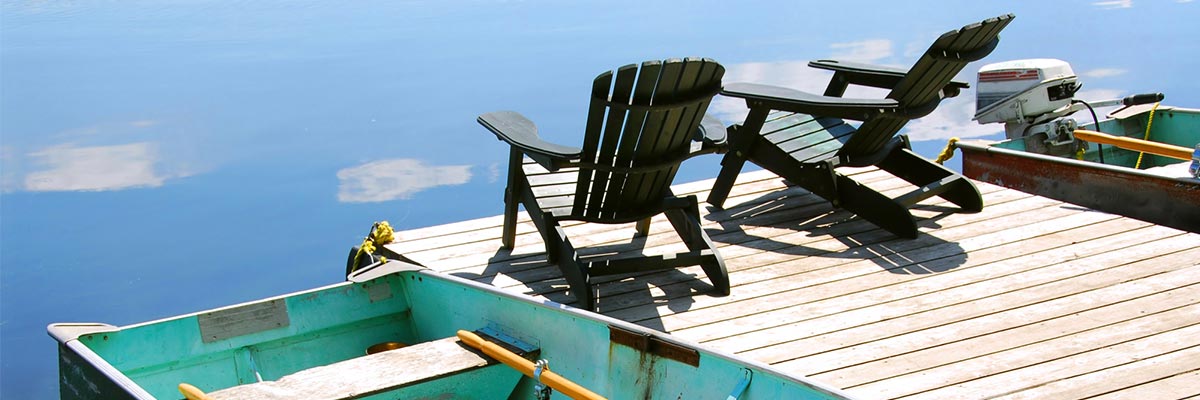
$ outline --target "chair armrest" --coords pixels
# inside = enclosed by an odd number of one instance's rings
[[[808,63],[809,67],[835,71],[835,77],[826,92],[826,96],[840,96],[841,92],[835,92],[835,86],[841,86],[839,91],[844,91],[846,84],[852,84],[887,89],[893,89],[906,75],[909,70],[905,69],[862,63],[834,60],[816,60]],[[941,89],[946,97],[953,97],[958,95],[962,89],[969,88],[969,83],[958,81],[951,81]]]
[[[765,105],[771,109],[856,120],[864,120],[878,114],[901,111],[898,101],[891,99],[855,99],[817,95],[793,89],[766,85],[746,83],[734,83],[725,86],[721,94],[745,99],[749,107],[753,109],[760,105]]]
[[[556,170],[568,161],[575,160],[580,157],[581,149],[575,147],[565,146],[545,141],[538,136],[536,126],[533,122],[517,112],[511,111],[499,111],[480,115],[476,120],[482,125],[496,135],[497,138],[520,150],[550,170]]]

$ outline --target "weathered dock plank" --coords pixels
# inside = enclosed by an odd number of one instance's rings
[[[774,328],[740,335],[743,340],[733,339],[747,344],[740,346],[723,339],[715,341],[711,344],[737,352],[752,351],[757,347],[742,347],[755,345],[761,347],[787,342],[785,347],[755,352],[749,355],[771,362],[781,362],[828,350],[856,345],[873,336],[885,334],[895,335],[910,330],[972,318],[990,312],[995,312],[1014,305],[1014,301],[1031,301],[1037,298],[1034,293],[1021,293],[1022,299],[1004,298],[1009,292],[978,293],[981,298],[973,298],[957,303],[948,302],[953,294],[933,296],[927,301],[919,296],[903,298],[898,301],[874,304],[866,307],[836,314],[815,316],[809,320],[793,322]],[[1038,283],[1018,273],[1054,265],[1052,258],[1049,263],[1033,263],[1025,269],[1006,270],[1001,266],[995,269],[991,263],[979,263],[978,274],[992,274],[998,276],[992,283],[993,287],[1014,280],[1019,285],[1033,286]],[[969,294],[983,284],[959,288],[972,282],[964,278],[952,277],[952,285],[944,289]],[[1014,249],[1007,246],[995,248],[995,254],[1002,255]],[[1138,237],[1144,233],[1137,229],[1131,236],[1117,236],[1116,240]],[[1102,234],[1116,224],[1105,224],[1098,227]],[[844,331],[861,327],[866,328],[841,334]],[[777,358],[769,352],[786,354]],[[907,319],[896,319],[900,316],[912,316]],[[1087,229],[1077,229],[1069,232],[1083,231]],[[1055,295],[1055,291],[1049,291],[1048,295]],[[898,287],[892,290],[902,290],[906,288]],[[1022,262],[1018,260],[1009,265]],[[1056,279],[1052,276],[1044,279]]]
[[[699,267],[597,279],[600,312],[820,380],[864,398],[1092,398],[1119,397],[1186,398],[1200,393],[1200,236],[981,183],[986,209],[978,214],[959,213],[934,197],[913,208],[921,234],[912,241],[898,238],[764,171],[742,173],[723,211],[702,205],[703,225],[727,262],[733,294],[715,298]],[[518,292],[567,303],[566,283],[555,266],[547,263],[539,234],[522,213],[514,250],[499,249],[501,216],[397,232],[397,242],[387,246],[435,269]],[[656,254],[680,250],[681,245],[665,218],[655,218],[646,237],[633,237],[633,225],[572,224],[565,227],[585,257],[637,252]],[[912,186],[873,169],[858,169],[853,178],[888,194],[902,193]],[[713,180],[676,185],[675,192],[705,198]]]
[[[1098,398],[1118,397],[1127,398],[1173,398],[1170,394],[1181,393],[1200,393],[1200,371],[1196,371],[1196,366],[1200,365],[1200,346],[1194,346],[1185,349],[1135,361],[1097,371],[1093,371],[1025,388],[1015,389],[1010,393],[995,398],[1009,400],[1036,399],[1088,398],[1094,396]],[[1158,393],[1146,393],[1163,387],[1169,388]],[[1109,394],[1119,394],[1119,396],[1105,396]]]

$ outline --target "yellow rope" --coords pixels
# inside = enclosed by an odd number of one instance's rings
[[[1160,103],[1161,102],[1156,102],[1152,108],[1150,112],[1149,117],[1143,140],[1149,140],[1150,133],[1153,120],[1155,112]],[[1145,152],[1140,152],[1138,156],[1137,160],[1135,164],[1135,169],[1140,169],[1140,165],[1144,156]]]
[[[956,137],[951,137],[948,141],[945,147],[938,156],[935,161],[938,164],[942,164],[946,161],[952,158],[955,147],[955,145],[960,139]]]
[[[374,238],[376,246],[390,243],[394,240],[394,230],[387,221],[382,221],[375,224],[373,229],[372,236]]]
[[[390,243],[394,240],[394,230],[387,221],[381,221],[375,223],[372,227],[372,231],[363,241],[355,255],[354,262],[351,272],[357,269],[360,259],[363,254],[371,254],[375,252],[377,247]],[[380,256],[379,258],[382,263],[387,263],[386,257]]]

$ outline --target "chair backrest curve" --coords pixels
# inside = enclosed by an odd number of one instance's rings
[[[968,25],[940,36],[913,66],[908,73],[892,90],[886,97],[899,101],[902,107],[913,107],[940,101],[942,88],[947,84],[969,63],[985,56],[995,47],[999,34],[1015,17],[1011,13]],[[864,121],[854,135],[847,141],[838,153],[844,155],[869,154],[879,151],[908,122],[907,118],[885,114]]]
[[[643,62],[640,66],[631,64],[599,75],[594,82],[585,131],[581,166],[572,212],[573,217],[596,222],[627,222],[653,214],[666,196],[679,164],[689,151],[691,142],[712,98],[720,90],[724,67],[710,59],[690,58]]]

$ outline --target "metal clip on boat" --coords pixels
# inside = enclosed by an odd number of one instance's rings
[[[543,371],[548,371],[548,360],[541,359],[536,362],[533,377],[536,382],[535,387],[535,398],[538,400],[549,400],[552,393],[551,388],[542,382],[541,377]]]
[[[458,330],[457,337],[465,344],[481,351],[485,354],[517,370],[526,376],[533,377],[540,383],[544,382],[548,386],[573,399],[580,400],[604,400],[605,398],[545,368],[537,368],[534,363],[493,343],[484,340],[473,332]]]

